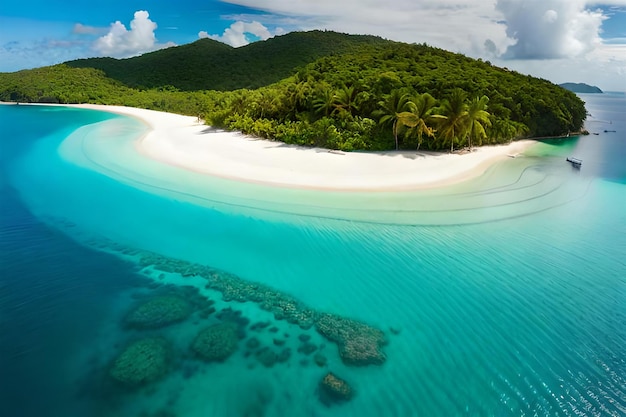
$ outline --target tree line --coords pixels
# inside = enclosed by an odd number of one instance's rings
[[[0,100],[8,101],[113,104],[167,111],[201,117],[215,127],[236,130],[260,137],[296,144],[346,150],[375,150],[408,149],[448,150],[505,142],[522,137],[563,135],[580,130],[586,115],[584,104],[575,94],[546,81],[493,66],[489,63],[427,46],[368,39],[352,44],[347,37],[342,52],[323,56],[291,71],[293,75],[271,84],[252,89],[241,88],[228,91],[204,90],[182,91],[171,85],[143,88],[128,85],[107,75],[103,70],[60,65],[0,75]],[[238,78],[242,68],[230,75],[234,84],[246,81]],[[281,39],[281,47],[271,51],[277,54],[290,38]],[[325,37],[316,31],[314,39],[319,41]],[[180,58],[187,49],[183,48],[175,53]],[[308,34],[298,34],[298,43]],[[328,39],[341,38],[338,33]]]
[[[325,147],[349,151],[354,150],[422,149],[439,150],[503,143],[531,135],[530,129],[526,124],[497,115],[498,106],[491,112],[489,96],[474,96],[459,88],[454,88],[440,100],[429,93],[406,92],[406,89],[394,89],[389,93],[377,96],[368,91],[360,91],[353,86],[346,86],[336,89],[324,84],[319,85],[295,82],[254,90],[241,90],[209,96],[199,114],[211,125],[252,135],[299,145]],[[562,134],[575,130],[576,125],[566,126]]]

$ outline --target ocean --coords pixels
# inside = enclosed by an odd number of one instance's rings
[[[13,417],[124,416],[138,417],[275,416],[625,416],[626,410],[626,95],[581,94],[590,114],[586,125],[591,135],[541,141],[518,157],[499,162],[478,178],[442,188],[410,192],[329,192],[268,187],[209,177],[149,161],[137,154],[132,142],[146,132],[146,126],[132,118],[89,110],[39,106],[0,106],[0,415]],[[347,359],[342,344],[316,325],[316,318],[330,316],[370,335],[384,333],[385,343],[378,346],[382,360],[356,364]],[[231,323],[237,330],[228,356],[210,361],[195,348],[199,335],[221,323]],[[348,383],[350,399],[320,383],[329,372]],[[150,343],[154,350],[124,362],[140,343]],[[146,320],[148,307],[158,310],[158,323],[137,324],[136,317]],[[568,156],[584,160],[579,170],[565,160]]]

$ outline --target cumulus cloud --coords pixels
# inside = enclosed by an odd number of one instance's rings
[[[567,58],[581,56],[593,50],[601,44],[600,33],[602,22],[605,18],[600,10],[592,10],[586,9],[586,1],[580,0],[497,0],[496,9],[502,13],[506,21],[506,33],[516,43],[507,49],[505,57],[516,59],[544,59]]]
[[[238,21],[233,23],[230,27],[226,28],[222,35],[215,34],[211,35],[205,31],[200,31],[198,35],[201,38],[210,38],[230,45],[234,47],[239,47],[244,46],[255,40],[267,40],[273,36],[267,27],[257,21],[248,22]],[[278,29],[279,33],[283,33],[281,29]]]
[[[138,11],[134,13],[134,19],[130,22],[130,31],[119,20],[111,24],[107,34],[97,39],[93,45],[93,49],[102,55],[116,57],[127,57],[174,45],[170,43],[166,44],[157,44],[156,37],[154,32],[158,25],[150,19],[148,11]]]
[[[497,55],[505,51],[511,43],[505,32],[505,26],[501,21],[501,15],[494,10],[494,1],[468,0],[395,0],[391,3],[381,0],[266,0],[262,2],[255,0],[224,0],[227,2],[266,12],[266,14],[256,18],[262,23],[274,23],[278,15],[285,21],[284,26],[296,30],[324,29],[357,34],[372,34],[395,40],[411,43],[425,43],[458,52],[474,55],[493,55],[486,53],[484,46],[486,40],[490,39]]]

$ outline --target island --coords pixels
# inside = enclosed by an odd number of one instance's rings
[[[604,93],[600,88],[596,86],[592,86],[584,83],[573,83],[569,82],[558,85],[566,89],[575,93]]]
[[[215,128],[295,145],[343,151],[472,151],[476,146],[502,144],[523,138],[564,136],[580,131],[587,113],[582,100],[573,93],[550,82],[493,65],[488,61],[478,60],[423,44],[408,44],[365,35],[352,35],[326,31],[294,32],[235,49],[209,38],[127,59],[97,58],[80,60],[43,68],[0,74],[0,101],[120,105],[168,112],[191,116]]]

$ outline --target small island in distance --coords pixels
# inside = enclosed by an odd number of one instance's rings
[[[569,82],[567,83],[563,83],[558,85],[572,92],[577,93],[604,93],[600,88],[596,86],[592,86],[584,83],[573,83]]]

